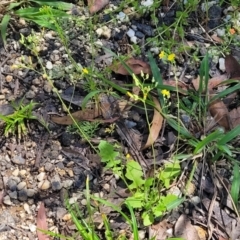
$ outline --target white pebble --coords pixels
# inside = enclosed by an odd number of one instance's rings
[[[53,68],[52,62],[51,61],[47,61],[46,66],[46,68],[50,70],[51,69]]]
[[[130,28],[126,33],[130,38],[134,36],[135,36],[135,34],[134,30]]]
[[[223,72],[225,72],[226,68],[225,70],[225,59],[223,58],[219,58],[219,69]]]
[[[152,6],[153,4],[153,0],[147,0],[145,1],[141,1],[141,5],[148,7]]]
[[[137,42],[137,38],[138,37],[134,36],[130,38],[130,41],[136,44]]]
[[[29,205],[26,203],[25,202],[23,206],[25,211],[29,214],[31,214],[31,211]]]
[[[41,173],[37,175],[37,180],[40,182],[44,180],[46,173],[45,172],[41,172]]]
[[[36,232],[36,227],[37,229],[36,225],[32,224],[29,224],[28,226],[30,231],[32,232]]]
[[[19,174],[19,169],[15,169],[12,173],[13,176],[17,177]]]
[[[38,184],[38,188],[42,190],[46,190],[50,188],[51,184],[50,181],[46,180],[43,181]]]
[[[219,28],[215,31],[217,31],[217,35],[220,37],[225,36],[225,29],[221,28]]]

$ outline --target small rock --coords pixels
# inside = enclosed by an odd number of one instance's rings
[[[81,202],[82,205],[86,206],[87,204],[87,200],[86,199],[82,199]]]
[[[19,174],[21,177],[25,177],[25,176],[27,172],[24,168],[23,170],[20,170]]]
[[[219,58],[219,69],[223,72],[225,72],[226,68],[225,70],[225,59],[223,58]]]
[[[33,189],[27,189],[27,196],[29,197],[33,197],[35,194],[35,190]]]
[[[5,95],[1,94],[0,95],[0,100],[4,100],[5,99]]]
[[[12,203],[10,199],[10,196],[8,195],[3,198],[3,203],[7,205],[12,205]]]
[[[49,82],[45,82],[44,86],[43,87],[44,91],[48,93],[50,93],[52,90],[52,86]]]
[[[61,220],[66,213],[67,213],[66,209],[61,207],[57,207],[56,212],[56,216],[57,220]]]
[[[31,211],[29,205],[26,203],[24,203],[23,206],[25,211],[29,214],[31,214]]]
[[[70,188],[73,184],[73,180],[67,179],[69,180],[66,180],[62,182],[62,186],[65,188]]]
[[[8,179],[7,184],[8,188],[12,191],[15,191],[17,188],[17,184],[21,181],[20,178],[16,177],[10,177],[12,178]]]
[[[46,173],[45,172],[41,172],[41,173],[37,175],[37,179],[39,182],[43,181],[46,175]]]
[[[47,172],[52,171],[54,167],[55,166],[51,163],[47,162],[44,167]]]
[[[17,189],[20,190],[21,190],[26,187],[26,182],[21,182],[17,185]]]
[[[32,84],[36,85],[37,86],[41,85],[41,82],[39,78],[36,78],[32,80]]]
[[[216,31],[218,36],[221,37],[225,36],[226,33],[224,28],[218,28]]]
[[[66,213],[68,214],[65,214],[62,218],[63,221],[68,221],[72,218],[70,213]]]
[[[25,95],[26,98],[29,99],[33,99],[36,95],[36,94],[33,90],[29,90]]]
[[[153,5],[153,0],[148,0],[144,1],[141,1],[141,5],[146,6],[144,7],[149,7]]]
[[[144,38],[145,35],[141,32],[140,31],[136,31],[135,34],[136,37],[141,39]]]
[[[136,44],[137,44],[137,38],[138,37],[134,36],[130,38],[130,41]]]
[[[61,189],[62,187],[61,180],[59,176],[60,175],[56,175],[52,178],[51,182],[53,191],[57,191]]]
[[[38,188],[42,190],[46,190],[50,188],[51,184],[48,180],[45,180],[43,181],[38,184]]]
[[[12,158],[12,162],[19,165],[24,165],[26,161],[25,160],[21,155],[16,155]]]
[[[9,192],[9,195],[11,199],[18,199],[18,196],[17,191],[12,191],[14,192]]]
[[[17,177],[19,174],[19,169],[15,169],[12,173],[12,175]]]
[[[212,8],[211,6],[208,12],[209,21],[208,22],[208,27],[211,29],[215,28],[219,26],[221,22],[219,21],[221,21],[222,9],[221,7],[217,5],[213,5]]]
[[[37,228],[36,225],[32,224],[29,224],[28,226],[30,231],[34,233],[35,233]]]
[[[5,78],[6,82],[8,82],[8,83],[12,81],[13,80],[13,76],[9,75],[8,74]]]
[[[96,32],[99,37],[102,36],[106,38],[107,39],[109,39],[111,36],[111,29],[106,26],[104,26],[102,27],[97,29]]]
[[[47,61],[46,66],[47,70],[48,68],[49,70],[53,68],[53,65],[51,61]]]
[[[135,36],[135,31],[134,30],[130,28],[126,33],[129,37],[130,38],[134,36]]]
[[[21,189],[18,193],[18,199],[21,201],[26,201],[28,199],[27,190],[25,189]]]

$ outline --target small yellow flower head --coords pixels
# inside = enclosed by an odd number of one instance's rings
[[[159,55],[159,58],[162,59],[165,57],[165,52],[163,51],[161,51]]]
[[[236,33],[235,29],[234,28],[230,28],[232,29],[229,29],[230,34],[232,35]]]
[[[140,100],[138,99],[140,98],[136,95],[129,92],[125,93],[132,99],[136,101]]]
[[[87,68],[83,68],[82,71],[84,74],[88,74],[89,72]]]
[[[175,59],[175,54],[173,53],[167,56],[169,57],[168,58],[167,57],[168,61],[173,62]]]
[[[167,90],[165,89],[161,91],[162,95],[166,98],[170,98],[170,92]]]

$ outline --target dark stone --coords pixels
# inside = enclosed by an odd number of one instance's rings
[[[17,189],[17,185],[20,181],[20,178],[15,177],[11,177],[7,182],[7,184],[8,188],[12,191],[15,191]]]
[[[112,19],[110,15],[111,14],[105,14],[104,16],[103,14],[102,21],[103,22],[107,22],[111,20]]]
[[[75,138],[75,135],[72,134],[67,132],[64,132],[61,137],[61,142],[62,146],[69,147],[71,145]]]
[[[19,191],[18,194],[18,199],[21,201],[26,201],[28,198],[28,194],[26,189],[23,189]]]
[[[121,41],[124,36],[125,35],[125,31],[119,31],[121,32],[117,32],[114,36],[114,40],[119,41],[120,39]]]
[[[146,35],[146,36],[150,37],[154,35],[153,30],[153,29],[150,25],[138,23],[139,22],[135,22],[132,24],[136,25],[136,26],[138,29],[140,31]]]
[[[216,5],[214,5],[209,9],[208,14],[209,19],[208,23],[208,27],[211,29],[218,27],[220,24],[220,22],[222,14],[222,8]]]
[[[141,32],[140,31],[136,31],[135,34],[136,37],[141,39],[144,38],[145,35]]]

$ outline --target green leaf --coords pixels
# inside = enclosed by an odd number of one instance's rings
[[[86,95],[83,100],[81,106],[83,109],[87,106],[86,105],[90,99],[96,95],[97,94],[103,91],[99,90],[96,90],[94,91],[93,91]]]
[[[19,1],[21,2],[17,2],[9,3],[11,4],[7,7],[7,11],[13,10],[12,9],[17,7],[23,4],[25,2],[23,1]]]
[[[6,44],[6,39],[7,27],[11,17],[10,16],[9,14],[6,14],[2,19],[0,26],[1,36],[2,39],[5,47]]]
[[[127,198],[126,201],[132,208],[142,208],[144,205],[144,193],[140,192],[136,192],[134,195]]]
[[[231,189],[231,195],[236,206],[238,205],[238,201],[240,188],[240,181],[239,166],[237,162],[234,163],[233,172],[233,179]]]
[[[217,143],[220,145],[225,145],[227,143],[232,140],[240,134],[240,125],[237,126],[226,134],[225,135],[225,136],[220,139]]]
[[[141,167],[138,162],[131,160],[127,162],[126,167],[126,178],[127,178],[133,182],[133,183],[128,186],[130,190],[131,189],[138,188],[142,186],[145,182],[142,178],[143,174],[142,168]]]
[[[119,153],[115,151],[114,146],[109,143],[105,141],[101,140],[98,146],[99,151],[100,151],[99,155],[100,155],[102,163],[103,162],[114,161],[119,155]]]
[[[152,224],[154,220],[154,217],[152,213],[147,212],[143,212],[142,216],[143,220],[143,222],[144,226],[148,226]]]

